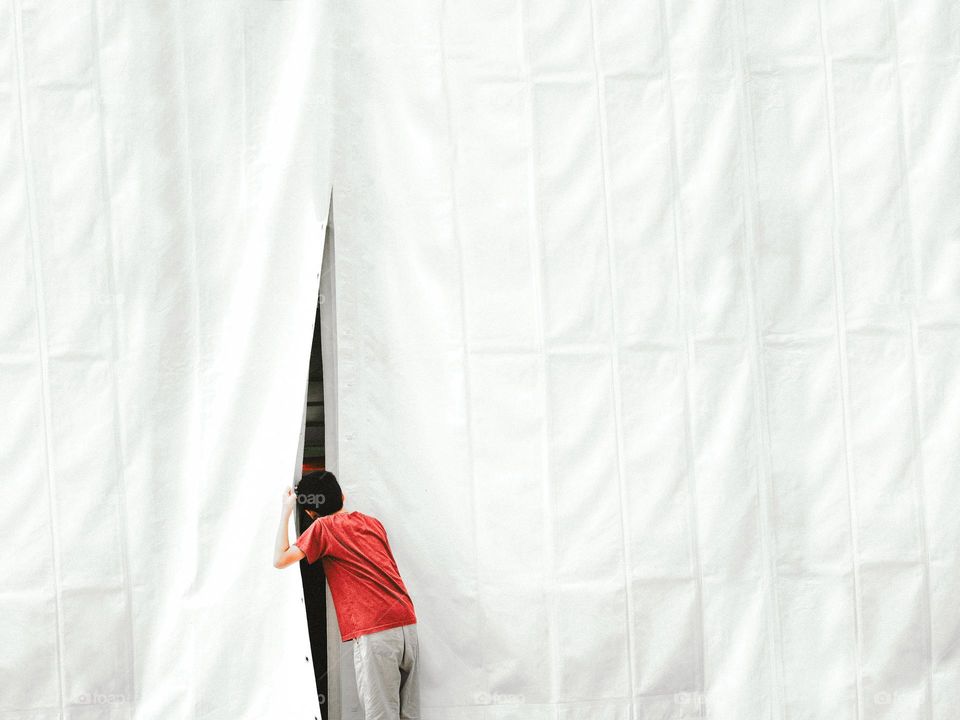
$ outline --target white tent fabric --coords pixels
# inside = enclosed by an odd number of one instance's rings
[[[331,326],[336,402],[328,440],[351,505],[381,517],[419,613],[425,720],[897,719],[952,720],[960,715],[960,493],[960,4],[956,0],[808,2],[781,0],[544,0],[532,2],[177,2],[11,0],[0,8],[2,388],[4,402],[0,649],[0,718],[309,718],[318,715],[296,574],[268,566],[277,492],[294,471],[329,189],[333,185],[335,256]],[[360,719],[346,645],[333,654],[337,715]]]
[[[555,0],[528,2],[337,3],[333,165],[337,282],[340,472],[354,501],[383,517],[419,613],[426,713],[429,720],[824,719],[960,718],[960,505],[957,484],[960,462],[960,4],[948,0],[915,2],[750,0]]]
[[[0,444],[3,472],[0,613],[0,717],[22,719],[314,718],[319,715],[298,575],[272,568],[272,546],[282,490],[294,474],[329,192],[325,90],[330,68],[322,5],[315,2],[212,2],[148,3],[99,0],[16,0],[0,4],[0,195],[2,323],[0,366],[4,419]]]

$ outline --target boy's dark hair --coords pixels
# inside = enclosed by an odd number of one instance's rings
[[[325,470],[318,470],[303,475],[295,490],[298,504],[304,509],[315,511],[321,516],[333,514],[343,507],[343,497],[341,488],[334,474]]]

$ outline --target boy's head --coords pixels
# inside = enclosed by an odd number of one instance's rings
[[[318,470],[303,475],[295,490],[298,504],[305,509],[312,518],[329,515],[342,510],[344,498],[341,488],[334,474],[325,470]]]

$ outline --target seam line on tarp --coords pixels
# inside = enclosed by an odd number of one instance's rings
[[[540,460],[541,481],[544,504],[544,542],[546,571],[545,576],[545,601],[548,619],[548,640],[550,648],[550,678],[549,695],[555,720],[559,712],[559,656],[557,630],[555,546],[554,548],[554,502],[549,471],[550,466],[549,447],[550,429],[548,393],[546,336],[543,301],[543,263],[540,231],[541,225],[537,203],[536,176],[536,142],[535,93],[526,35],[526,21],[525,4],[520,4],[519,39],[527,118],[527,197],[529,232],[528,239],[536,308],[535,316],[539,359],[540,401],[543,424]]]
[[[823,0],[818,0],[819,39],[822,61],[825,107],[825,119],[831,190],[831,210],[830,231],[833,265],[834,310],[840,387],[839,392],[842,428],[841,444],[843,455],[844,473],[847,486],[848,514],[851,548],[851,567],[853,582],[853,606],[855,641],[854,649],[856,701],[856,718],[863,718],[862,661],[862,619],[860,615],[861,584],[859,565],[858,523],[855,486],[851,468],[849,402],[849,381],[846,346],[846,331],[841,243],[839,235],[839,183],[836,147],[834,94],[832,62],[828,46]]]
[[[617,310],[616,277],[613,243],[610,230],[611,206],[608,176],[608,129],[605,98],[605,80],[601,73],[598,56],[597,33],[598,18],[595,0],[590,1],[592,60],[598,125],[604,219],[604,233],[607,255],[607,269],[611,324],[608,352],[613,398],[612,414],[614,425],[616,447],[617,479],[620,503],[620,520],[622,567],[625,601],[628,683],[630,694],[630,718],[636,717],[636,709],[633,700],[636,682],[634,667],[634,613],[632,583],[632,561],[630,549],[631,541],[628,498],[625,490],[622,415],[622,405],[619,354],[619,318]]]
[[[92,0],[91,16],[93,51],[93,76],[98,114],[99,145],[98,152],[101,173],[99,186],[102,198],[106,230],[107,278],[112,318],[110,364],[110,387],[114,421],[113,434],[117,467],[117,488],[119,492],[119,543],[126,621],[128,632],[127,652],[129,693],[131,703],[136,697],[135,645],[129,553],[129,530],[127,520],[127,492],[124,433],[118,373],[119,360],[122,354],[119,311],[117,301],[116,261],[114,243],[111,182],[108,161],[102,79],[101,36],[99,29],[99,0]]]
[[[910,180],[906,139],[906,116],[904,105],[897,9],[892,0],[887,5],[894,51],[893,66],[896,97],[898,166],[900,174],[900,190],[897,203],[910,259],[909,281],[910,297],[907,307],[910,349],[909,356],[911,389],[912,443],[915,460],[914,496],[917,507],[918,539],[920,544],[922,581],[925,598],[922,609],[925,634],[926,672],[927,689],[925,695],[927,719],[932,720],[934,713],[934,687],[933,670],[934,666],[932,616],[931,570],[927,535],[926,490],[925,486],[921,428],[922,422],[922,399],[918,365],[920,356],[917,311],[920,299],[921,277],[910,215]]]
[[[203,409],[198,400],[202,397],[200,377],[202,362],[200,304],[196,226],[194,209],[193,166],[190,142],[190,102],[187,78],[187,58],[183,2],[177,1],[170,9],[175,21],[174,41],[176,52],[173,71],[174,93],[179,100],[177,117],[180,125],[177,137],[182,148],[183,208],[186,254],[190,261],[187,269],[193,320],[192,349],[194,358],[190,380],[192,401],[189,416],[195,432],[191,433],[192,443],[187,456],[198,471],[191,479],[195,486],[187,489],[188,512],[193,523],[186,523],[194,535],[185,546],[190,551],[186,589],[187,625],[189,634],[187,638],[186,662],[189,668],[187,675],[187,705],[195,718],[203,715],[202,707],[204,682],[197,669],[197,590],[202,587],[201,552],[201,503],[196,486],[203,487],[207,478],[203,450],[206,446]]]
[[[704,701],[706,688],[705,667],[705,620],[703,596],[703,574],[699,550],[698,511],[696,488],[695,455],[691,445],[694,441],[691,380],[695,360],[695,343],[689,324],[686,288],[686,267],[682,237],[680,198],[679,140],[676,125],[675,95],[673,85],[669,26],[666,0],[659,0],[660,22],[660,34],[664,57],[664,72],[668,101],[670,170],[671,176],[671,209],[676,269],[679,317],[684,336],[683,361],[683,387],[684,439],[683,443],[686,466],[684,473],[688,496],[689,548],[692,574],[696,584],[696,601],[699,620],[697,669],[698,675],[698,690],[702,695],[697,710],[701,717],[706,710]]]
[[[464,270],[464,253],[463,242],[458,225],[458,210],[456,178],[456,142],[454,136],[452,101],[448,83],[445,20],[447,9],[446,0],[441,0],[439,10],[439,61],[440,87],[447,129],[448,187],[450,206],[450,229],[457,254],[457,267],[459,283],[459,310],[461,322],[461,346],[466,439],[467,473],[469,481],[471,505],[470,519],[472,526],[471,534],[474,554],[477,600],[475,604],[477,633],[480,641],[475,649],[483,683],[483,692],[491,692],[487,665],[484,660],[485,641],[483,608],[484,586],[480,576],[480,558],[477,527],[478,498],[473,438],[470,350],[467,323],[466,274]]]
[[[11,11],[13,15],[13,36],[15,55],[20,137],[27,208],[27,219],[33,278],[36,323],[39,360],[46,477],[48,497],[48,513],[52,550],[52,563],[56,620],[56,660],[58,679],[58,697],[60,716],[65,715],[65,671],[63,659],[63,619],[60,571],[60,547],[56,529],[59,525],[56,507],[55,483],[52,470],[53,463],[51,405],[49,386],[49,353],[47,343],[47,327],[43,288],[43,277],[38,234],[38,221],[36,215],[36,192],[30,145],[27,135],[26,82],[25,51],[23,45],[22,8],[19,0],[11,0]]]
[[[753,208],[759,208],[757,185],[756,135],[750,103],[748,70],[745,58],[747,48],[745,0],[738,0],[736,7],[734,54],[738,79],[738,108],[743,176],[743,250],[749,329],[748,345],[754,376],[755,434],[759,440],[758,475],[759,527],[764,579],[767,592],[764,598],[770,663],[774,718],[785,718],[786,712],[783,690],[783,639],[780,618],[780,604],[778,591],[777,542],[776,524],[770,516],[775,494],[769,460],[771,456],[767,383],[763,354],[762,305],[757,292],[756,220]]]

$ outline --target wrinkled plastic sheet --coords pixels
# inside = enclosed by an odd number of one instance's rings
[[[330,66],[321,5],[314,2],[182,3],[16,0],[0,4],[0,395],[3,404],[0,584],[0,717],[13,719],[310,718],[319,715],[298,574],[272,568],[272,548],[281,490],[294,476],[329,191],[322,100]]]
[[[425,717],[431,720],[822,719],[960,718],[958,432],[960,428],[960,6],[956,2],[564,1],[545,2],[349,3],[336,6],[334,180],[337,269],[340,472],[355,503],[383,517],[419,614]]]

